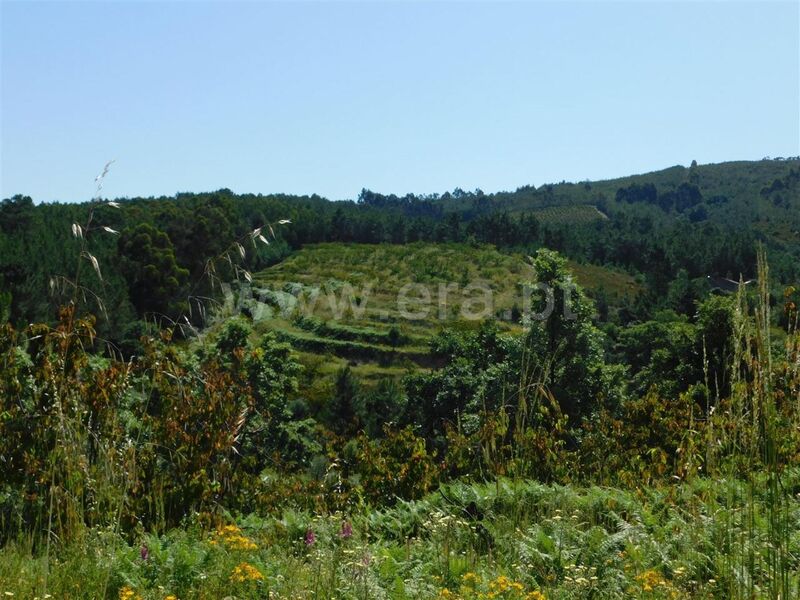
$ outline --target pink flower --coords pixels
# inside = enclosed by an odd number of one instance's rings
[[[316,539],[315,535],[312,529],[308,528],[305,535],[304,541],[307,546],[311,546],[315,543]]]
[[[351,523],[345,520],[342,524],[340,535],[341,539],[347,539],[353,536],[353,529]]]
[[[143,544],[140,548],[140,556],[143,561],[147,561],[149,557],[149,550],[147,546]]]

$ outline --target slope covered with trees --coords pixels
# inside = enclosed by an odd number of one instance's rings
[[[798,160],[683,167],[611,182],[569,184],[490,195],[457,191],[441,197],[392,197],[363,191],[359,202],[334,203],[317,197],[235,195],[227,190],[165,198],[40,205],[18,196],[2,203],[0,326],[0,591],[9,597],[118,598],[302,597],[383,598],[657,598],[774,599],[800,596],[800,340],[795,242],[789,233],[797,213]],[[392,299],[406,283],[465,288],[479,280],[498,295],[497,309],[476,320],[463,318],[464,299],[434,316],[403,317]],[[285,307],[307,302],[316,287],[341,292],[349,278],[356,287],[355,306],[316,314],[284,314]],[[570,221],[542,216],[544,210],[594,206],[603,217]],[[377,280],[376,306],[358,313],[367,281]],[[729,291],[708,283],[742,277]]]
[[[278,229],[270,245],[259,245],[247,254],[243,267],[252,271],[273,264],[306,244],[324,242],[386,243],[399,244],[418,241],[483,243],[530,254],[540,247],[551,248],[578,262],[612,266],[642,276],[647,284],[641,308],[661,309],[672,285],[685,287],[685,278],[699,287],[707,276],[752,278],[755,241],[764,242],[770,252],[773,278],[784,285],[797,281],[800,252],[800,161],[793,159],[682,167],[617,180],[524,187],[510,193],[454,192],[441,195],[395,197],[363,190],[357,202],[330,202],[318,197],[237,195],[227,190],[204,194],[180,194],[175,197],[119,200],[119,209],[103,207],[87,234],[91,239],[88,249],[104,266],[102,285],[110,319],[108,326],[98,323],[104,334],[116,339],[138,319],[181,315],[188,297],[208,295],[211,283],[204,277],[209,260],[221,255],[233,240],[243,238],[253,230],[288,218],[292,226]],[[51,278],[75,274],[75,250],[83,243],[72,234],[72,223],[82,224],[88,210],[85,204],[35,204],[26,196],[14,196],[0,205],[0,282],[4,307],[13,322],[52,321],[61,298],[51,295]],[[150,291],[147,303],[134,297],[138,272],[166,269],[163,282]],[[101,225],[123,233],[118,239]],[[607,218],[587,218],[588,211]]]

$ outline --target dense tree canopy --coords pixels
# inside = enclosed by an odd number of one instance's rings
[[[785,286],[800,280],[800,246],[787,236],[800,227],[799,170],[791,160],[671,168],[661,172],[606,182],[531,186],[494,194],[456,190],[443,194],[400,197],[362,190],[357,202],[330,202],[317,196],[236,195],[226,188],[212,193],[121,200],[119,209],[100,207],[92,225],[125,232],[119,244],[109,235],[91,235],[87,249],[96,257],[104,272],[103,294],[107,299],[110,321],[97,324],[112,340],[133,321],[152,311],[175,315],[186,302],[190,289],[197,297],[213,294],[205,273],[208,261],[221,256],[238,239],[246,250],[240,267],[253,271],[269,266],[304,244],[330,241],[401,244],[414,241],[491,243],[502,249],[532,253],[544,246],[574,260],[620,268],[644,278],[645,288],[637,309],[602,313],[627,319],[647,318],[667,307],[691,316],[694,303],[707,292],[703,280],[708,276],[752,278],[756,242],[767,243],[773,277]],[[70,228],[86,219],[88,207],[83,204],[33,204],[30,198],[18,195],[0,204],[0,279],[12,322],[52,321],[59,299],[49,297],[49,281],[54,275],[72,277],[79,250]],[[248,234],[259,228],[272,233],[269,245],[254,242]],[[583,208],[592,207],[594,218],[577,218]],[[291,226],[276,228],[273,224],[282,219],[291,221]]]
[[[173,246],[167,234],[144,222],[136,227],[124,230],[119,239],[118,251],[120,258],[120,269],[127,283],[131,301],[141,315],[155,314],[175,317],[182,309],[179,293],[187,283],[189,276],[189,270],[178,267]]]

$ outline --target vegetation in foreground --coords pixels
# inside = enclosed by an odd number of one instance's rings
[[[401,502],[390,508],[355,507],[344,513],[321,514],[289,510],[276,517],[218,515],[219,522],[211,528],[201,515],[189,516],[183,526],[161,535],[140,533],[128,541],[103,528],[85,531],[80,542],[65,548],[49,565],[44,557],[32,559],[26,544],[13,544],[0,551],[0,591],[18,598],[44,597],[45,589],[55,598],[185,599],[206,598],[360,598],[523,599],[638,598],[642,599],[771,597],[748,579],[752,565],[768,562],[769,512],[764,497],[748,498],[751,489],[743,481],[698,479],[683,485],[625,491],[602,487],[561,486],[503,479],[489,484],[452,484],[418,501]],[[795,552],[800,544],[800,512],[794,507],[790,545]],[[784,484],[797,488],[800,480],[796,471],[785,474]],[[753,511],[749,514],[725,504],[727,498]],[[798,585],[795,572],[790,585]]]
[[[725,185],[703,178],[717,171],[692,167],[688,172],[651,174],[660,184],[627,181],[601,213],[570,230],[554,218],[545,227],[513,203],[546,211],[555,189],[524,189],[486,204],[478,193],[420,200],[363,193],[360,205],[333,210],[319,198],[320,219],[307,207],[250,196],[235,207],[230,193],[126,204],[131,224],[119,233],[106,218],[123,205],[95,198],[81,224],[72,223],[77,268],[73,278],[54,277],[48,303],[18,280],[0,296],[0,314],[11,319],[0,331],[0,592],[8,597],[123,598],[309,597],[470,598],[789,598],[799,596],[800,339],[792,257],[797,245],[773,236],[766,240],[779,259],[772,275],[753,241],[762,219],[743,232],[727,224],[723,205],[748,211],[748,186],[724,199],[706,196]],[[235,280],[234,297],[241,302],[247,284],[286,274],[282,287],[301,288],[298,265],[314,268],[302,251],[282,267],[253,277],[249,271],[282,259],[299,242],[385,241],[396,234],[396,246],[339,246],[342,256],[416,255],[422,263],[393,283],[424,267],[431,282],[443,276],[432,246],[399,246],[418,239],[456,242],[455,252],[489,261],[476,270],[470,264],[452,264],[509,290],[509,284],[554,289],[557,308],[546,321],[513,318],[434,330],[427,322],[407,327],[300,317],[271,328],[215,309],[221,280]],[[42,213],[18,198],[2,204],[3,259],[21,260],[38,233],[60,224],[41,219]],[[635,273],[640,296],[611,307],[608,296],[573,289],[569,316],[560,310],[575,267],[613,281],[611,264]],[[795,207],[797,180],[791,160],[757,166],[777,179],[760,188],[756,209],[772,216]],[[751,269],[758,280],[740,285],[736,295],[711,294],[703,273]],[[257,213],[284,207],[298,210],[310,220],[285,238]],[[318,361],[336,353],[346,363],[322,387]],[[28,325],[24,315],[43,314],[67,296],[58,318]],[[532,256],[524,268],[477,241]],[[548,245],[606,266],[569,263]],[[50,262],[3,271],[14,277],[32,268],[40,276]],[[331,257],[336,262],[337,245],[308,249]],[[370,381],[362,377],[368,361],[379,364]],[[368,269],[393,268],[390,261],[375,261]],[[535,296],[536,312],[548,298]],[[574,198],[592,192],[583,184]]]
[[[398,405],[396,389],[364,397],[374,405],[358,407],[358,392],[344,385],[316,417],[286,402],[298,372],[289,347],[266,335],[252,348],[249,329],[234,319],[214,339],[188,349],[168,338],[144,339],[142,357],[126,363],[89,354],[92,326],[66,308],[59,327],[36,326],[26,332],[3,329],[3,466],[1,591],[9,597],[120,598],[308,597],[397,598],[791,598],[799,592],[800,542],[798,360],[800,337],[790,325],[782,354],[773,351],[766,263],[761,258],[758,290],[750,299],[742,286],[736,298],[713,303],[715,325],[731,319],[720,355],[708,338],[705,373],[715,387],[661,379],[640,396],[620,389],[618,367],[604,363],[588,300],[578,289],[576,318],[531,322],[523,335],[502,335],[490,326],[462,334],[446,332],[433,343],[449,361],[441,368],[405,380],[405,401]],[[564,261],[544,250],[535,259],[538,279],[566,277]]]

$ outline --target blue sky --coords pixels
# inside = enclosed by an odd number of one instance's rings
[[[480,188],[488,192],[556,181],[606,178],[682,164],[800,154],[800,16],[797,2],[530,2],[291,2],[11,2],[2,0],[2,99],[0,195],[29,194],[38,202],[86,200],[93,194],[93,178],[108,158],[117,160],[104,188],[107,196],[162,195],[227,187],[237,192],[317,193],[335,199],[355,197],[362,187],[401,194]]]

